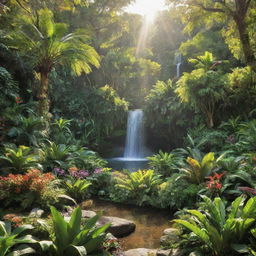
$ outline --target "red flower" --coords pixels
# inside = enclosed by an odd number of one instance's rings
[[[21,97],[16,97],[15,100],[17,104],[23,103],[23,101]]]
[[[213,176],[209,176],[205,178],[209,180],[206,182],[206,186],[208,189],[219,190],[222,188],[222,183],[220,182],[220,178],[221,179],[223,175],[225,175],[226,172],[224,172],[219,174],[215,172]]]

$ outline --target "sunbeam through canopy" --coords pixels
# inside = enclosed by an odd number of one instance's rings
[[[148,22],[152,22],[154,19],[158,11],[160,11],[164,9],[165,7],[165,0],[136,0],[132,5],[127,8],[127,11],[133,13],[137,13],[145,17],[145,18]]]

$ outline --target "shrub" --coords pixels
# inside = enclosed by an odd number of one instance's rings
[[[127,172],[126,175],[127,176],[125,179],[118,177],[115,178],[116,184],[115,186],[120,188],[129,192],[129,196],[132,201],[133,199],[136,204],[142,205],[148,196],[155,192],[156,189],[158,184],[160,184],[162,180],[161,181],[160,175],[156,175],[153,170],[138,170],[140,171],[132,172],[133,173]]]
[[[0,176],[0,200],[4,206],[16,206],[20,204],[21,207],[25,209],[37,204],[44,207],[49,203],[53,203],[57,201],[56,197],[57,198],[60,194],[60,190],[57,189],[53,184],[55,177],[51,173],[47,173],[43,174],[37,169],[29,170],[25,175],[18,174],[16,175],[10,173],[7,177]]]
[[[157,172],[165,177],[167,177],[169,176],[178,169],[178,166],[177,166],[180,162],[180,158],[173,154],[164,152],[160,150],[159,153],[147,158],[149,161],[149,166]]]
[[[188,180],[190,182],[195,184],[199,184],[203,182],[206,176],[208,176],[213,170],[213,168],[215,164],[215,160],[214,153],[210,152],[211,153],[206,154],[200,162],[190,157],[187,158],[187,167],[180,170],[180,174],[178,178],[184,178]]]
[[[31,168],[39,168],[42,166],[37,162],[39,161],[36,155],[31,152],[31,148],[29,147],[24,146],[20,146],[17,148],[16,146],[12,148],[10,147],[5,147],[5,151],[4,156],[0,156],[0,160],[3,164],[6,170],[10,170],[16,172],[23,172]]]
[[[173,176],[173,177],[166,182],[163,183],[158,186],[158,190],[156,194],[152,197],[148,198],[148,200],[149,204],[155,207],[164,208],[168,208],[172,210],[173,211],[181,209],[185,207],[186,208],[190,208],[195,206],[198,198],[198,193],[201,188],[202,187],[195,184],[191,184],[184,180],[180,180],[176,181],[176,175]]]
[[[178,223],[190,230],[192,235],[198,239],[202,244],[206,245],[212,255],[216,256],[231,255],[235,252],[241,252],[245,248],[244,244],[248,236],[250,227],[252,226],[255,221],[256,213],[256,197],[249,199],[246,203],[244,197],[238,197],[232,204],[229,210],[226,208],[224,203],[221,198],[217,197],[213,200],[203,195],[203,202],[199,210],[186,210],[189,215],[189,220],[179,219],[174,220],[174,222]]]
[[[0,254],[1,256],[10,255],[23,255],[33,253],[35,253],[35,250],[25,244],[34,243],[38,242],[30,235],[20,236],[20,234],[27,230],[34,228],[30,225],[26,225],[17,227],[13,230],[11,230],[11,223],[9,222],[4,222],[0,221]],[[17,246],[17,245],[21,245],[15,249],[11,248]]]
[[[68,255],[72,256],[79,255],[92,255],[96,254],[101,251],[102,244],[105,238],[105,233],[106,229],[111,225],[109,224],[96,228],[96,223],[100,217],[97,215],[86,222],[85,226],[81,227],[82,213],[81,208],[77,208],[72,212],[71,217],[69,221],[65,221],[60,212],[59,212],[53,207],[51,207],[51,211],[53,223],[54,231],[54,238],[50,241],[40,241],[39,243],[44,253],[49,251],[51,255],[55,256]]]

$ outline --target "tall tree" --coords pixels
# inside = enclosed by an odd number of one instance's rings
[[[53,69],[55,67],[60,64],[71,66],[71,68],[75,74],[79,75],[83,72],[87,73],[91,72],[90,64],[99,68],[99,56],[95,50],[87,44],[88,38],[84,31],[78,30],[68,34],[68,25],[63,23],[54,23],[53,14],[49,9],[42,9],[37,12],[37,17],[29,16],[23,16],[19,26],[10,36],[10,40],[9,44],[13,47],[16,47],[18,51],[26,57],[34,70],[40,74],[40,84],[37,95],[39,102],[39,106],[38,111],[41,116],[47,117],[49,113],[49,101],[48,97],[49,83],[49,75]]]
[[[256,69],[256,58],[253,50],[252,43],[252,38],[250,38],[249,25],[248,21],[253,9],[256,7],[256,2],[252,0],[183,0],[179,1],[175,0],[169,0],[170,2],[174,2],[179,4],[181,10],[183,10],[184,15],[183,19],[187,24],[186,29],[191,30],[196,27],[201,27],[209,24],[215,22],[228,21],[230,25],[225,27],[229,30],[232,26],[231,23],[233,23],[238,35],[244,57],[244,60],[246,64]]]
[[[216,109],[217,105],[220,101],[224,99],[225,95],[225,81],[226,77],[220,69],[219,71],[219,62],[215,62],[212,54],[206,51],[204,56],[199,56],[195,59],[190,59],[189,61],[194,64],[196,68],[190,73],[184,72],[184,73],[177,83],[177,87],[176,92],[180,98],[182,102],[186,102],[197,111],[200,111],[205,117],[206,122],[208,127],[211,128],[214,126],[214,116]]]

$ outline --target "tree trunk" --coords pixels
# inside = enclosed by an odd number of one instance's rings
[[[43,117],[47,120],[50,118],[49,113],[49,103],[48,94],[49,80],[48,78],[49,72],[42,72],[44,71],[40,72],[40,87],[38,93],[38,114]]]
[[[253,1],[251,0],[235,0],[235,2],[236,10],[231,14],[236,25],[239,33],[239,36],[243,52],[244,53],[245,63],[249,66],[254,70],[256,70],[256,60],[251,44],[248,30],[248,26],[247,21],[246,19],[249,12],[250,5],[251,5]]]
[[[253,70],[256,70],[256,59],[252,48],[248,31],[248,28],[246,22],[246,17],[241,14],[239,12],[233,17],[238,29],[239,35],[240,40],[244,56],[245,60],[245,63],[249,66],[251,66]]]
[[[207,122],[207,126],[208,128],[212,128],[214,125],[213,117],[213,113],[209,111],[207,111],[206,114]]]

